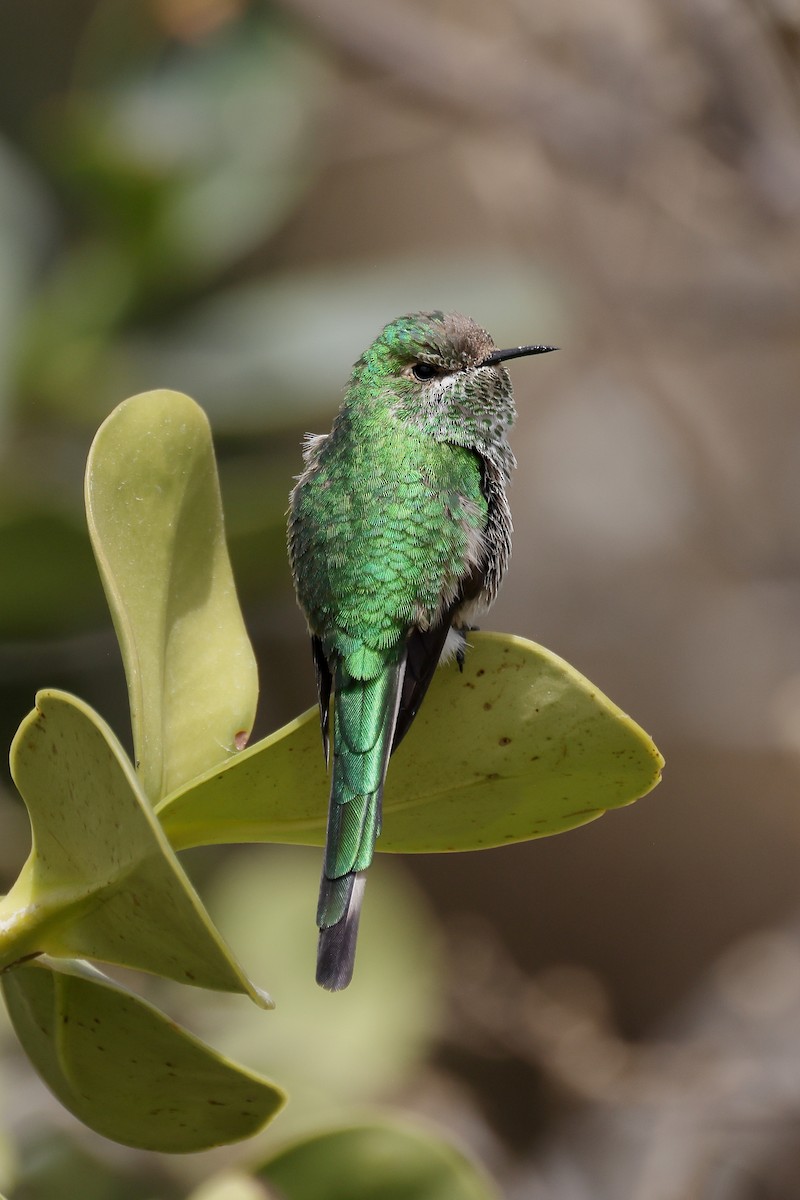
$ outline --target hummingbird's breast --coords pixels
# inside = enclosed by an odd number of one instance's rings
[[[292,495],[289,533],[290,551],[299,599],[312,630],[332,649],[357,642],[376,649],[399,645],[413,626],[428,628],[450,609],[465,583],[482,577],[490,508],[482,489],[482,468],[476,455],[468,449],[432,441],[394,425],[354,438],[326,439],[312,447],[308,465]]]

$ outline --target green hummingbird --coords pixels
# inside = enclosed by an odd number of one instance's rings
[[[381,801],[389,757],[412,723],[439,662],[454,657],[462,667],[467,632],[475,616],[492,604],[510,557],[512,525],[506,490],[515,461],[506,437],[515,417],[511,383],[503,361],[556,349],[533,344],[500,351],[476,322],[460,314],[435,311],[405,315],[389,323],[356,363],[330,434],[306,437],[303,470],[291,494],[288,541],[295,588],[310,631],[325,756],[328,763],[332,714],[333,759],[325,854],[317,914],[319,932],[316,982],[335,992],[351,982],[364,881],[381,828]]]

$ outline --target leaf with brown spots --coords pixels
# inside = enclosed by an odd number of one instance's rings
[[[14,1029],[39,1074],[65,1107],[96,1132],[126,1145],[161,1152],[195,1152],[249,1137],[275,1116],[286,1100],[283,1092],[268,1080],[231,1062],[178,1026],[153,1007],[83,962],[41,960],[2,975],[2,987]]]
[[[33,954],[93,958],[224,991],[243,992],[263,1006],[272,1003],[247,978],[211,920],[169,844],[116,737],[93,710],[74,697],[55,691],[42,691],[37,698],[37,707],[22,723],[11,749],[12,774],[27,805],[32,827],[32,850],[13,888],[0,902],[0,968]]]
[[[545,836],[580,825],[646,794],[659,782],[663,759],[646,733],[567,662],[536,644],[515,636],[473,633],[462,676],[454,664],[440,668],[410,732],[391,761],[385,790],[383,831],[376,849],[394,852],[430,852],[474,849]],[[328,785],[318,743],[317,713],[314,709],[166,799],[156,810],[169,839],[177,847],[223,842],[258,841],[323,845]]]

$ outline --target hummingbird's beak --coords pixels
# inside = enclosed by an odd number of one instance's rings
[[[558,347],[546,345],[528,345],[508,349],[496,350],[483,361],[479,366],[493,365],[511,359],[526,356],[550,352],[558,349]]]

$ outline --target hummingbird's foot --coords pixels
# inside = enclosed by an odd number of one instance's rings
[[[466,636],[467,633],[477,631],[479,627],[468,625],[463,625],[452,628],[448,637],[448,641],[454,634],[458,640],[455,649],[451,652],[455,658],[460,672],[463,673],[467,645]],[[448,649],[447,642],[444,650]]]

